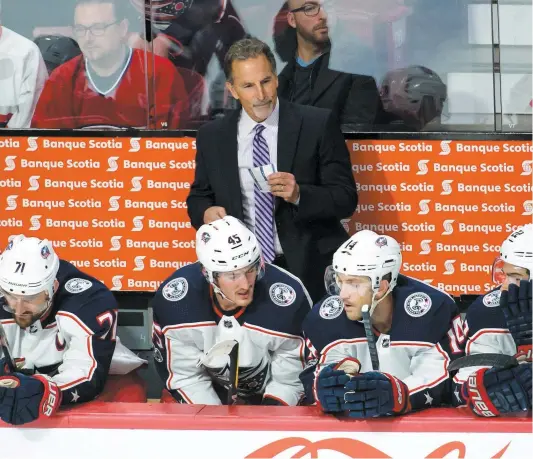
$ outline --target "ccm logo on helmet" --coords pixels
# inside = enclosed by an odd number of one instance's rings
[[[249,253],[249,251],[245,252],[239,255],[232,257],[232,260],[234,260],[242,258],[248,255]]]

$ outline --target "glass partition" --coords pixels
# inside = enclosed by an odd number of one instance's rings
[[[532,76],[532,37],[531,28],[533,13],[531,0],[499,0],[498,5],[494,5],[498,18],[497,27],[499,47],[499,63],[501,83],[501,130],[506,131],[531,131],[532,121],[532,108],[533,102],[532,89],[533,85]]]
[[[321,23],[310,30],[314,36],[318,26],[329,45],[320,48],[327,71],[311,77],[333,84],[339,75],[353,83],[331,108],[338,111],[345,131],[530,131],[532,105],[531,0],[365,0],[291,0],[290,5],[282,0],[33,0],[4,1],[0,16],[3,32],[0,41],[11,41],[16,52],[0,54],[0,127],[70,129],[149,129],[164,130],[195,129],[239,106],[225,88],[223,58],[232,43],[246,36],[254,36],[268,43],[275,52],[280,82],[297,56],[298,40],[312,44],[314,39],[288,20],[290,8],[307,6],[309,12],[299,9],[297,19],[319,14]],[[290,94],[280,88],[280,97],[291,98]],[[307,102],[317,105],[313,95]]]

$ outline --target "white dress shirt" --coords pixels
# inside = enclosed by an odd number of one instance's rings
[[[253,141],[255,134],[254,128],[258,124],[262,124],[265,128],[262,133],[262,135],[268,146],[270,157],[270,162],[275,165],[277,170],[277,149],[279,114],[279,100],[276,100],[275,108],[269,117],[261,123],[255,122],[242,108],[238,126],[238,165],[245,223],[250,230],[255,232],[255,206],[254,183],[248,169],[253,168]],[[276,226],[274,221],[274,248],[277,256],[283,253],[277,232]]]

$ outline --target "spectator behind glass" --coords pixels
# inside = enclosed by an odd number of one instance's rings
[[[180,69],[188,69],[187,74],[205,77],[208,86],[209,100],[203,102],[202,114],[206,114],[208,106],[211,116],[237,106],[225,90],[225,77],[223,71],[224,57],[232,44],[245,36],[245,29],[230,0],[130,0],[140,13],[144,11],[152,39],[150,46],[155,54],[168,58]],[[141,36],[133,46],[142,48],[146,46],[145,40]],[[193,106],[193,117],[199,111]]]
[[[145,55],[144,51],[130,48],[127,44],[129,22],[121,8],[120,0],[79,0],[75,6],[73,31],[83,54],[58,67],[52,74],[43,91],[32,122],[32,127],[43,128],[103,128],[110,129],[133,128],[178,128],[184,111],[187,107],[187,98],[182,78],[169,60],[159,56]],[[148,99],[155,94],[155,100]]]
[[[2,25],[1,21],[2,5],[0,0],[0,128],[29,128],[32,116],[36,106],[38,98],[42,90],[48,75],[42,56],[37,46],[29,40]]]
[[[379,95],[375,80],[370,76],[338,72],[329,69],[330,51],[331,46],[326,12],[319,1],[297,0],[289,0],[279,13],[274,27],[276,50],[282,59],[288,62],[279,76],[279,96],[292,102],[331,109],[338,118],[344,130],[365,130],[373,126],[381,108]],[[289,27],[284,29],[285,14]]]

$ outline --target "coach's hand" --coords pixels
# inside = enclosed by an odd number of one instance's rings
[[[299,187],[293,174],[282,172],[276,172],[268,176],[268,183],[270,187],[270,190],[273,195],[281,198],[290,203],[295,204],[299,200],[300,194]]]
[[[207,209],[204,213],[204,224],[208,224],[216,220],[218,220],[226,216],[227,216],[226,210],[224,207],[216,206],[212,206]]]

